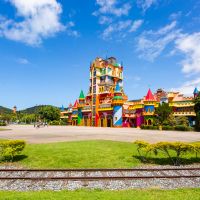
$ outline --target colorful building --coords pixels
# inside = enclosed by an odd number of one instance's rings
[[[107,59],[97,58],[91,63],[90,70],[90,86],[87,95],[84,95],[83,91],[80,92],[80,95],[72,107],[71,103],[67,108],[61,107],[61,118],[66,119],[69,125],[78,126],[114,127],[139,127],[143,124],[148,125],[152,125],[155,119],[155,109],[163,102],[167,102],[172,108],[174,116],[187,116],[191,125],[194,123],[195,117],[194,106],[193,99],[198,95],[199,91],[195,87],[194,93],[194,97],[187,97],[177,92],[166,92],[159,88],[154,95],[150,89],[149,89],[146,95],[141,99],[128,101],[128,98],[124,92],[123,83],[123,65],[117,62],[116,58],[112,57]]]

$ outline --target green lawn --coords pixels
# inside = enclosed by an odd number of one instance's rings
[[[87,191],[89,190],[67,191],[63,191],[55,192],[51,191],[31,192],[7,192],[3,191],[2,193],[0,190],[0,200],[27,200],[25,199],[32,200],[56,200],[54,199],[61,200],[65,200],[63,199],[70,200],[134,200],[132,199],[139,200],[199,200],[200,196],[200,189],[181,189],[177,190],[135,190],[113,191],[107,191],[93,190]]]
[[[140,161],[132,156],[136,151],[135,146],[131,143],[120,142],[104,141],[81,141],[77,142],[66,142],[62,143],[40,144],[35,144],[27,145],[23,153],[28,156],[28,157],[17,162],[22,165],[27,167],[42,168],[98,168],[127,167],[131,167],[139,165]]]
[[[29,168],[117,168],[134,167],[143,164],[137,156],[136,146],[132,143],[125,142],[107,141],[80,141],[78,142],[50,143],[51,144],[28,144],[23,152],[23,155],[16,158],[14,164]],[[151,156],[151,163],[156,164],[169,164],[170,160],[165,158],[161,153],[157,156]],[[183,161],[187,163],[191,163],[200,162],[200,159],[195,159],[193,155],[193,158]],[[0,164],[5,164],[4,162]]]
[[[5,131],[10,130],[12,129],[0,128],[0,131]]]

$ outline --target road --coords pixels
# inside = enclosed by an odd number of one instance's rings
[[[21,139],[25,140],[29,143],[45,143],[60,142],[69,141],[92,140],[108,140],[119,141],[132,142],[136,140],[144,140],[152,143],[160,141],[182,141],[189,142],[200,141],[200,133],[196,132],[189,132],[169,131],[147,130],[143,130],[132,128],[105,128],[83,127],[61,126],[51,126],[43,128],[34,128],[33,126],[19,125],[14,125],[6,127],[12,130],[0,131],[0,139]]]

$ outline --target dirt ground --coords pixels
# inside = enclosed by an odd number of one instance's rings
[[[25,140],[29,143],[42,143],[61,142],[68,141],[91,140],[107,140],[120,141],[131,142],[137,140],[143,140],[151,142],[166,141],[182,141],[189,142],[200,141],[200,133],[196,132],[189,132],[169,131],[147,130],[143,130],[132,128],[105,128],[83,127],[61,126],[51,126],[43,128],[35,128],[29,125],[14,125],[6,127],[11,130],[4,131],[0,131],[0,139],[21,139]]]

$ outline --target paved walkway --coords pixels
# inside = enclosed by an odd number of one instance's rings
[[[0,138],[7,139],[21,139],[25,140],[30,143],[42,143],[61,142],[68,141],[91,140],[109,140],[131,142],[137,140],[143,140],[151,142],[166,141],[182,141],[189,142],[200,141],[200,133],[194,132],[165,131],[149,130],[143,130],[132,128],[103,128],[83,127],[61,126],[53,126],[42,128],[34,128],[33,126],[17,125],[13,125],[6,128],[12,129],[5,131],[0,131]]]

